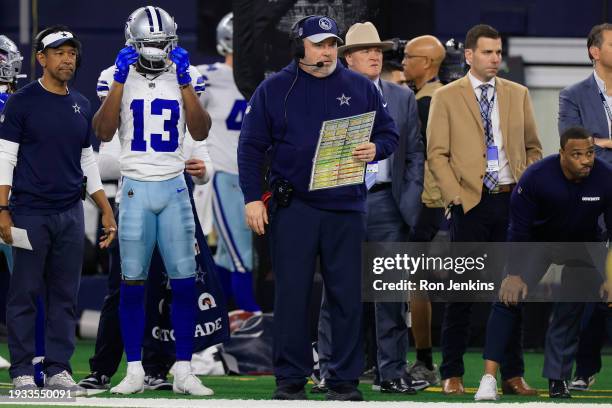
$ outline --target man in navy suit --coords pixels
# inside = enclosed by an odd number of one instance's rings
[[[414,94],[410,89],[380,79],[384,51],[391,48],[392,42],[381,42],[377,30],[371,22],[352,25],[346,35],[346,45],[338,48],[339,56],[344,56],[350,69],[362,74],[372,81],[383,97],[385,107],[395,122],[400,134],[398,147],[390,158],[369,164],[378,170],[365,177],[369,189],[367,200],[367,227],[366,240],[377,242],[398,242],[407,241],[410,228],[415,226],[420,206],[420,197],[422,192],[424,161],[424,149],[420,134],[417,106]],[[412,382],[406,371],[406,355],[408,348],[408,329],[406,322],[407,302],[375,302],[375,314],[378,374],[380,379],[380,391],[388,393],[414,394],[416,389],[421,389],[429,385],[426,381]],[[329,347],[325,336],[329,332],[328,311],[324,300],[320,319],[318,348],[323,379],[326,375],[325,359]]]
[[[569,127],[578,126],[586,128],[594,137],[596,157],[612,164],[612,130],[611,126],[612,114],[612,24],[605,23],[592,27],[587,40],[587,50],[594,67],[593,73],[585,79],[562,90],[559,96],[559,111],[558,126],[560,135]],[[576,358],[576,366],[575,377],[570,385],[569,389],[580,391],[588,390],[593,383],[595,374],[601,370],[601,355],[600,351],[603,345],[605,334],[605,319],[608,312],[607,304],[587,304],[583,318],[583,331],[580,337],[580,343]]]

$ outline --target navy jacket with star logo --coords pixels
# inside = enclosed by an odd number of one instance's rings
[[[309,185],[320,129],[324,121],[359,115],[371,111],[376,111],[371,140],[376,146],[376,160],[382,160],[393,153],[398,143],[398,131],[384,104],[382,97],[372,82],[364,76],[346,69],[339,61],[332,74],[324,78],[317,78],[298,68],[297,63],[293,62],[260,84],[250,101],[243,120],[238,147],[238,160],[240,184],[247,203],[261,199],[262,190],[261,183],[264,160],[267,150],[271,155],[270,183],[278,179],[286,179],[294,186],[294,196],[314,207],[329,210],[349,210],[365,212],[366,189],[364,184],[309,191]]]

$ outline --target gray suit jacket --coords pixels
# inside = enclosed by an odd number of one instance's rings
[[[421,137],[416,100],[414,94],[409,88],[400,86],[387,81],[381,80],[381,88],[387,108],[397,127],[400,135],[398,147],[390,158],[392,171],[392,194],[406,224],[412,227],[416,226],[416,220],[421,207],[421,195],[423,187],[424,159],[424,148]]]
[[[574,126],[580,126],[585,128],[590,131],[593,135],[604,138],[608,137],[609,133],[605,110],[598,92],[598,87],[593,74],[592,74],[584,80],[568,87],[561,91],[559,97],[559,105],[558,128],[560,134],[568,128]],[[596,156],[604,160],[609,163],[612,163],[612,149],[603,149],[596,145]]]

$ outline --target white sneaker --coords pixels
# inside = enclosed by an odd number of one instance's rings
[[[114,394],[121,394],[125,395],[137,393],[141,393],[144,391],[145,375],[144,370],[141,365],[132,367],[128,366],[128,369],[126,375],[120,383],[116,386],[110,389],[110,392]]]
[[[87,390],[77,384],[74,380],[71,375],[68,371],[65,370],[48,378],[46,382],[45,387],[49,389],[66,390],[71,392],[71,396],[87,396]]]
[[[489,374],[485,374],[481,379],[479,388],[475,395],[474,399],[477,401],[488,400],[498,400],[499,396],[497,390],[497,385],[496,378]]]
[[[8,361],[4,358],[0,356],[0,369],[8,369],[10,366],[10,362]]]
[[[33,376],[23,375],[24,376],[19,376],[12,379],[13,386],[15,390],[19,390],[38,389]]]
[[[188,394],[196,396],[209,396],[214,394],[213,390],[203,385],[200,379],[193,374],[190,373],[185,376],[174,376],[173,389],[174,393],[183,394]]]
[[[569,390],[578,391],[588,391],[594,383],[595,381],[595,375],[587,377],[576,376],[572,382],[570,383],[568,388]]]

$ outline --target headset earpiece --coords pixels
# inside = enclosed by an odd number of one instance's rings
[[[304,46],[300,31],[301,25],[305,20],[311,17],[313,17],[316,15],[309,15],[302,18],[295,22],[291,28],[291,44],[293,57],[298,61],[304,58],[305,54]]]

